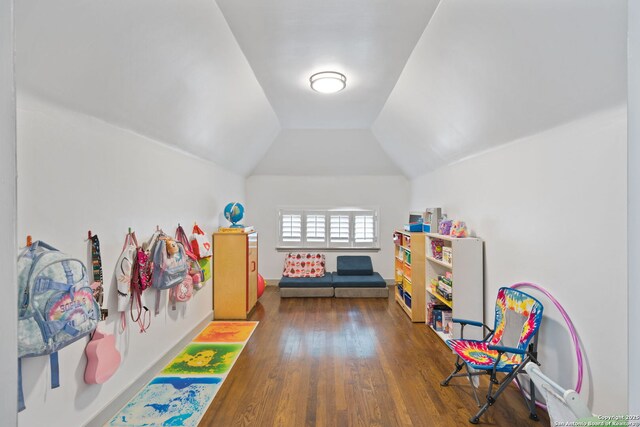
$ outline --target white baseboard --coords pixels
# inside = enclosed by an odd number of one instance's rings
[[[213,319],[213,311],[211,311],[190,331],[144,372],[140,375],[124,390],[118,396],[113,399],[102,409],[97,414],[95,417],[85,424],[86,427],[102,427],[137,393],[173,358]]]

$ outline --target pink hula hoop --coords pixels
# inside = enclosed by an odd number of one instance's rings
[[[521,282],[509,286],[514,289],[525,287],[536,289],[545,295],[548,299],[552,301],[561,314],[569,329],[576,354],[576,358],[578,365],[578,376],[575,391],[579,393],[581,390],[583,378],[583,357],[579,342],[579,339],[575,328],[571,319],[561,304],[544,288],[536,284],[525,282]],[[535,402],[540,406],[546,409],[545,405]],[[524,393],[524,389],[520,391]]]

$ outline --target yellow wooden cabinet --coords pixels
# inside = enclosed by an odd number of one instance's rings
[[[258,234],[254,233],[213,233],[213,297],[214,319],[247,319],[248,315],[254,307],[257,301],[258,261]]]

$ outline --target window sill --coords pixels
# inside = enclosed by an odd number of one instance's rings
[[[277,252],[299,252],[303,251],[310,252],[310,251],[317,252],[378,252],[382,249],[379,247],[342,247],[344,248],[337,247],[333,247],[329,248],[325,247],[287,247],[279,246],[275,248]]]

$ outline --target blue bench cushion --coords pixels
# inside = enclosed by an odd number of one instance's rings
[[[330,272],[324,275],[325,276],[312,278],[306,277],[295,278],[289,277],[282,277],[279,283],[280,288],[332,288],[332,276]]]
[[[341,276],[362,276],[374,274],[371,258],[368,256],[337,256],[337,274]]]
[[[387,287],[385,280],[381,277],[379,273],[375,272],[373,274],[360,276],[346,276],[333,273],[333,288],[382,288]]]

